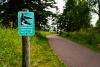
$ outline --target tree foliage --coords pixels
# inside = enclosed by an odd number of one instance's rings
[[[65,8],[63,13],[61,17],[60,17],[58,21],[59,27],[59,28],[64,30],[67,31],[77,31],[81,29],[82,28],[88,28],[90,25],[90,19],[91,19],[88,5],[87,1],[83,0],[67,0]]]
[[[47,23],[47,19],[46,18],[51,15],[54,16],[56,15],[51,12],[47,10],[49,9],[47,8],[54,8],[57,6],[54,6],[55,2],[54,0],[9,0],[6,2],[3,0],[1,0],[0,5],[0,11],[4,13],[0,13],[1,17],[0,15],[0,19],[4,20],[3,21],[2,23],[5,25],[7,25],[7,26],[12,22],[13,22],[13,26],[14,28],[17,24],[17,14],[19,10],[20,12],[23,8],[27,8],[31,11],[35,12],[35,18],[36,24],[35,24],[37,28],[37,29],[41,29],[42,26],[47,24],[46,21]],[[9,20],[10,22],[10,23],[8,22]]]

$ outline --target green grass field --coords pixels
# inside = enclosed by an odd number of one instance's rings
[[[65,32],[60,36],[66,37],[72,40],[73,41],[74,41],[81,44],[82,45],[94,50],[98,52],[100,52],[100,34],[95,32]]]
[[[21,38],[18,34],[17,31],[18,33],[17,29],[10,29],[0,28],[0,67],[22,67],[22,51]],[[46,35],[50,34],[48,33],[44,33],[46,32],[38,33],[40,32],[36,33],[36,35],[30,38],[31,45],[30,46],[30,58],[31,56],[30,62],[31,60],[30,64],[32,64],[29,66],[34,67],[65,67],[64,65],[53,52],[49,45],[47,40],[45,36]]]

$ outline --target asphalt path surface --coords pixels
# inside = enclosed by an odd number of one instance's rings
[[[60,60],[62,60],[66,66],[71,67],[100,67],[100,53],[95,52],[87,48],[82,46],[77,43],[73,42],[68,39],[66,39],[56,35],[51,35],[47,36],[47,37],[51,47],[58,56]]]

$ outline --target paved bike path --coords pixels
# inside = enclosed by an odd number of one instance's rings
[[[49,42],[51,47],[58,56],[60,60],[61,59],[64,63],[64,64],[68,66],[69,67],[100,67],[100,53],[97,53],[91,50],[76,43],[64,38],[60,37],[56,35],[49,35],[51,36],[47,36]]]

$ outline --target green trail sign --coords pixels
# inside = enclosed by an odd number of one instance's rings
[[[35,33],[35,25],[34,22],[35,24],[34,19],[34,13],[32,12],[27,12],[21,11],[19,12],[18,13],[18,32],[20,36],[33,36]]]

